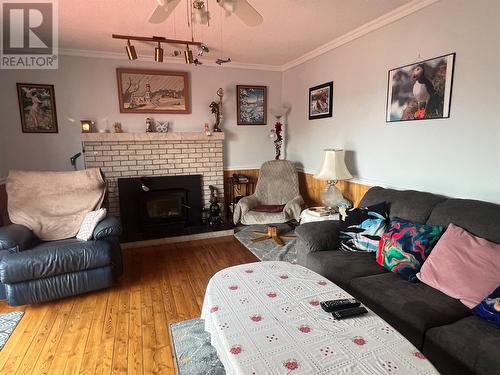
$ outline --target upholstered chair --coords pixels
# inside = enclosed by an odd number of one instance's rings
[[[243,198],[235,206],[233,219],[235,224],[241,223],[246,225],[257,224],[283,223],[294,219],[298,220],[303,206],[304,202],[299,192],[299,187],[297,170],[292,162],[285,160],[272,160],[264,163],[261,167],[259,177],[254,194]]]

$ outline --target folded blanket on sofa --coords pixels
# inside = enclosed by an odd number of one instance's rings
[[[10,220],[14,223],[23,225],[31,229],[38,238],[47,241],[51,241],[74,237],[78,232],[85,216],[89,212],[97,209],[101,206],[106,190],[106,186],[99,169],[94,168],[80,171],[58,172],[10,171],[7,178],[6,187],[8,199],[8,211]]]

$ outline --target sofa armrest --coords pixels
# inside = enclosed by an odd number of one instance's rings
[[[11,225],[0,227],[0,250],[9,250],[15,252],[22,251],[30,248],[37,240],[37,238],[30,229],[22,225],[16,224],[11,224]]]
[[[259,202],[258,198],[254,195],[252,195],[241,198],[235,206],[234,209],[233,220],[235,224],[238,224],[241,220],[244,215],[252,209],[258,206]]]
[[[102,240],[111,237],[117,237],[121,236],[122,232],[122,227],[120,223],[116,217],[109,216],[104,219],[98,224],[94,230],[93,235],[94,240]]]
[[[336,220],[326,220],[328,221],[311,222],[300,225],[295,229],[295,233],[303,246],[301,246],[301,251],[308,253],[329,250],[337,250],[339,245],[339,231],[341,222]]]

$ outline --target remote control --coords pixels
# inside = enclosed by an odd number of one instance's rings
[[[321,306],[324,311],[329,313],[335,311],[350,308],[356,307],[360,306],[360,302],[353,298],[349,298],[347,299],[343,299],[324,301],[320,303]]]
[[[367,313],[369,311],[364,307],[361,306],[359,307],[350,308],[333,312],[332,314],[335,319],[342,319],[359,315]]]

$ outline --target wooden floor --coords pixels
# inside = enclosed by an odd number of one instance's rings
[[[233,236],[154,247],[124,250],[125,272],[120,284],[111,289],[41,305],[12,308],[0,301],[0,313],[24,309],[25,314],[15,331],[0,354],[0,374],[134,374],[175,374],[168,328],[169,323],[199,317],[206,285],[210,277],[219,270],[232,265],[257,261]]]

